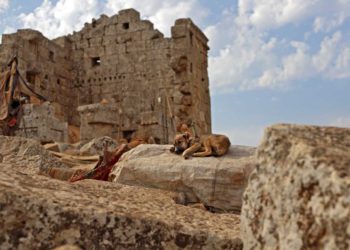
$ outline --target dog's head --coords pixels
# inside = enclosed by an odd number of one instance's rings
[[[179,134],[175,136],[174,143],[174,152],[178,154],[180,154],[188,148],[190,147],[190,137],[191,137],[190,133],[186,132],[185,133]]]

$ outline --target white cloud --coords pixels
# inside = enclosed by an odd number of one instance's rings
[[[350,47],[347,39],[340,30],[321,38],[321,42],[309,41],[314,31],[330,32],[343,24],[350,14],[350,0],[336,0],[331,3],[325,0],[239,0],[237,13],[225,13],[220,21],[206,28],[205,32],[212,41],[210,45],[213,48],[209,60],[211,87],[212,93],[240,90],[247,90],[257,88],[282,88],[289,85],[293,82],[317,78],[340,79],[350,77]],[[293,40],[288,40],[288,34],[294,27],[301,34],[292,34]],[[327,23],[324,27],[323,22],[334,19],[334,22]],[[342,14],[349,8],[348,14]],[[296,25],[302,25],[302,27],[296,28]]]
[[[9,0],[0,0],[0,13],[6,10],[9,6]]]
[[[336,120],[330,123],[330,126],[343,127],[349,127],[350,129],[350,117],[338,117]]]
[[[341,32],[337,32],[332,35],[332,37],[325,37],[322,42],[320,48],[319,52],[313,57],[313,64],[318,68],[320,72],[325,72],[331,65],[337,53],[337,49],[339,48],[339,44],[341,41],[342,37],[342,33]]]
[[[314,20],[313,27],[314,32],[321,32],[321,31],[325,32],[329,32],[340,26],[345,21],[346,17],[347,16],[343,13],[345,12],[342,12],[333,18],[322,17],[318,17]]]
[[[58,1],[55,5],[49,0],[44,0],[42,4],[31,13],[27,14],[21,14],[18,19],[22,22],[22,26],[28,28],[32,28],[40,31],[50,38],[57,37],[71,32],[74,30],[80,30],[85,22],[90,22],[92,18],[98,15],[99,7],[98,0],[86,0],[82,5],[82,2],[78,0],[62,0]]]
[[[259,77],[258,83],[259,87],[273,87],[283,85],[288,81],[304,78],[313,74],[315,70],[312,66],[311,62],[311,58],[307,55],[308,46],[302,42],[292,41],[289,45],[294,48],[295,52],[286,56],[281,60],[280,65],[274,68],[265,70],[260,78]]]
[[[275,59],[272,51],[276,45],[276,39],[272,37],[269,41],[265,41],[248,29],[240,34],[237,34],[241,37],[225,48],[221,50],[218,56],[213,56],[209,58],[209,70],[213,89],[214,93],[220,87],[223,91],[233,88],[243,90],[255,88],[258,84],[256,77],[261,74],[264,69],[272,67],[275,63],[276,57]]]
[[[350,48],[349,46],[345,48],[344,48],[339,55],[338,55],[336,60],[334,61],[336,62],[334,68],[331,69],[331,75],[335,78],[342,79],[346,78],[350,78]]]
[[[302,0],[239,0],[240,17],[245,19],[248,23],[256,27],[263,29],[267,29],[279,27],[289,23],[297,22],[301,22],[310,15],[311,9],[314,9],[317,2],[321,2],[323,1],[309,0],[308,1]]]
[[[330,37],[326,36],[321,42],[319,51],[313,54],[309,51],[309,47],[306,43],[292,41],[291,46],[295,48],[295,52],[283,57],[280,68],[267,69],[259,80],[259,85],[262,87],[271,87],[286,84],[289,82],[296,80],[308,79],[319,76],[326,78],[343,78],[350,77],[350,47],[345,48],[342,39],[342,32],[336,32]]]
[[[211,53],[218,54],[219,51],[229,44],[235,38],[236,30],[232,28],[233,23],[236,16],[233,10],[227,10],[223,11],[221,20],[218,23],[207,26],[204,30],[204,32],[209,39],[209,45],[211,49]]]
[[[329,0],[307,0],[309,1],[301,0],[239,0],[238,4],[239,10],[239,17],[247,23],[259,29],[268,30],[277,28],[289,24],[303,24],[310,19],[314,20],[313,26],[315,32],[325,31],[328,32],[342,24],[350,15],[350,1],[346,0],[335,0],[330,2]]]
[[[14,27],[6,26],[4,30],[5,35],[6,34],[11,33],[13,33],[17,31],[13,28]]]
[[[339,27],[350,17],[350,1],[348,0],[339,0],[332,2],[332,4],[324,7],[320,13],[320,15],[315,18],[313,24],[313,28],[314,32],[330,32]]]
[[[277,40],[273,37],[268,37],[252,28],[241,24],[241,20],[238,20],[233,11],[229,12],[223,12],[223,18],[217,24],[207,27],[204,31],[209,38],[211,50],[211,55],[209,59],[209,69],[211,85],[213,93],[223,91],[235,89],[239,89],[243,90],[257,87],[258,83],[256,79],[263,71],[266,68],[273,67],[276,62],[273,51],[277,45]]]

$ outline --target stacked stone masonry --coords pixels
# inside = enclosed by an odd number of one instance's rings
[[[169,143],[174,135],[176,126],[181,123],[194,124],[198,134],[211,133],[211,119],[207,56],[208,46],[208,39],[190,19],[177,19],[171,30],[171,37],[167,38],[153,26],[150,21],[140,19],[140,13],[133,9],[126,9],[111,17],[103,15],[98,19],[86,24],[81,31],[52,40],[47,39],[39,32],[31,30],[20,30],[13,34],[4,34],[0,48],[0,65],[5,66],[8,59],[16,53],[19,58],[19,70],[35,88],[35,90],[59,105],[64,114],[64,118],[70,125],[81,126],[82,139],[92,139],[95,135],[89,131],[101,131],[115,139],[137,137],[154,137],[157,143]],[[107,121],[97,119],[108,117]]]

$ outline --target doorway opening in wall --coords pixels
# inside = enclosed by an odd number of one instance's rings
[[[134,133],[135,133],[135,130],[126,130],[122,132],[123,136],[124,140],[125,139],[129,142],[130,142],[132,138]]]
[[[100,57],[93,57],[91,60],[92,67],[95,67],[101,65],[101,61]]]

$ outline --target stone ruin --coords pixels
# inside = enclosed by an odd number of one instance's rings
[[[281,124],[267,128],[258,149],[233,145],[228,154],[219,158],[198,158],[187,160],[170,153],[168,145],[141,145],[125,154],[111,172],[111,182],[84,180],[74,183],[62,182],[60,178],[51,179],[44,173],[53,170],[78,170],[84,167],[94,167],[98,157],[73,155],[75,149],[82,153],[91,149],[102,150],[102,140],[93,147],[90,142],[84,145],[63,143],[43,146],[37,141],[25,138],[0,136],[0,249],[54,249],[107,249],[322,249],[347,250],[350,245],[350,129]],[[138,11],[124,10],[110,18],[104,16],[86,25],[82,31],[50,41],[37,31],[21,30],[14,34],[3,36],[3,43],[0,47],[0,66],[14,54],[18,55],[20,72],[37,92],[47,97],[50,102],[40,103],[34,97],[23,108],[23,118],[15,134],[47,141],[67,141],[70,126],[79,127],[82,141],[102,135],[108,135],[116,139],[153,136],[159,143],[167,143],[172,137],[178,123],[194,124],[198,134],[211,132],[210,104],[207,69],[207,39],[189,19],[178,19],[172,29],[172,38],[166,38],[147,21],[140,20]]]
[[[211,119],[209,85],[207,66],[208,40],[201,30],[189,19],[177,19],[171,30],[171,37],[167,38],[153,26],[150,21],[140,19],[140,13],[133,9],[126,9],[111,17],[102,14],[98,19],[86,24],[82,30],[69,35],[50,40],[37,31],[28,29],[19,30],[13,34],[3,34],[0,49],[0,66],[5,68],[8,60],[14,55],[18,56],[20,74],[26,78],[36,92],[46,97],[52,103],[42,108],[28,107],[23,119],[25,125],[20,126],[16,134],[42,140],[68,141],[68,127],[80,127],[81,140],[86,141],[98,136],[106,135],[118,140],[123,139],[154,137],[156,143],[167,143],[171,141],[179,124],[184,123],[195,126],[196,134],[211,133]]]

